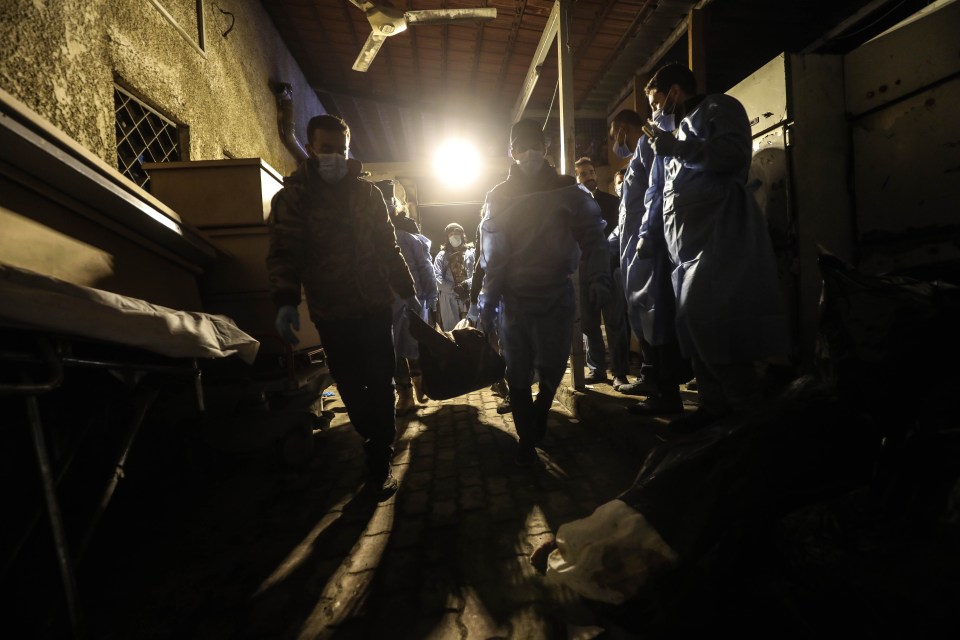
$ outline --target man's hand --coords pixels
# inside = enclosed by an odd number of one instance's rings
[[[275,328],[282,338],[292,346],[295,346],[300,342],[293,331],[299,331],[300,327],[299,313],[296,306],[286,305],[279,308],[277,314],[275,321]]]
[[[644,237],[639,237],[636,249],[636,254],[637,258],[645,259],[653,257],[652,243],[645,241]]]
[[[588,296],[591,303],[595,308],[599,308],[609,303],[612,298],[611,290],[605,283],[598,281],[594,281],[589,285]]]
[[[673,133],[664,131],[656,127],[652,127],[654,135],[650,139],[651,148],[657,156],[666,156],[671,157],[675,155],[678,140]]]
[[[470,280],[465,280],[455,285],[454,290],[456,296],[460,299],[465,301],[465,300],[469,299],[471,284],[472,284]]]
[[[418,315],[422,312],[422,304],[416,295],[405,298],[403,301],[404,306],[409,310]]]
[[[479,307],[476,303],[472,303],[470,306],[466,315],[466,319],[470,322],[472,326],[476,326],[479,320],[480,315],[480,311]]]
[[[480,330],[488,334],[493,333],[496,329],[497,312],[496,305],[487,303],[481,308],[479,314],[479,326]]]

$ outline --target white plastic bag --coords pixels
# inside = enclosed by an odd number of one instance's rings
[[[619,500],[613,500],[597,508],[589,517],[564,524],[558,529],[556,539],[557,547],[548,558],[547,579],[554,583],[566,585],[583,597],[613,604],[620,604],[631,597],[659,570],[673,566],[677,560],[677,555],[640,513]]]

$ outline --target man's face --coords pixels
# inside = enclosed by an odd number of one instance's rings
[[[511,151],[511,155],[516,161],[520,155],[528,151],[533,151],[542,157],[545,153],[545,147],[543,141],[530,138],[519,137],[512,142]]]
[[[346,157],[347,151],[347,144],[345,136],[342,132],[322,129],[315,129],[311,138],[306,147],[307,151],[313,156],[324,154],[337,153]]]
[[[578,167],[575,167],[576,179],[578,183],[585,186],[592,192],[597,189],[597,183],[595,169],[592,164],[584,164]]]
[[[609,132],[610,138],[614,145],[624,143],[631,150],[636,148],[639,138],[642,132],[629,125],[616,122],[611,123]]]
[[[616,173],[614,180],[615,193],[619,196],[622,194],[622,190],[623,176],[621,173]]]
[[[673,86],[665,92],[660,90],[652,90],[647,93],[647,97],[652,111],[654,113],[664,108],[665,104],[669,108],[673,108],[672,105],[675,105],[675,101],[669,97],[673,92]]]

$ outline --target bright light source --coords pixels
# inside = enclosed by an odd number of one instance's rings
[[[433,167],[435,175],[445,184],[452,187],[466,186],[476,180],[480,171],[482,163],[479,153],[474,145],[464,140],[449,140],[440,146],[434,157]]]

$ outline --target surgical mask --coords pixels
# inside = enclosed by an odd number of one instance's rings
[[[336,183],[343,179],[347,172],[346,159],[344,156],[338,153],[330,153],[328,154],[317,154],[318,170],[321,178],[328,183]]]
[[[449,237],[449,244],[454,248],[458,248],[463,242],[462,237],[457,235]]]
[[[520,167],[527,175],[532,175],[541,169],[545,161],[542,151],[534,149],[518,153],[515,159]]]
[[[622,182],[615,187],[615,192],[618,197],[622,197]]]
[[[676,128],[676,121],[674,113],[667,113],[662,109],[661,109],[654,112],[650,120],[660,129],[667,132],[673,132]]]
[[[625,137],[621,141],[619,131],[613,150],[618,157],[624,159],[629,158],[633,155],[633,151],[626,142]]]
[[[676,130],[676,119],[675,115],[676,107],[676,103],[671,101],[668,95],[665,99],[662,107],[658,110],[654,111],[651,117],[651,121],[659,128],[664,131],[670,132]]]

